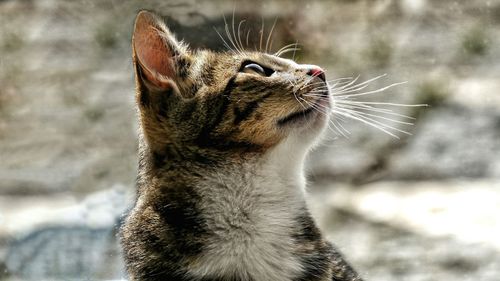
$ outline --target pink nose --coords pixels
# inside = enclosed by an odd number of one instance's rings
[[[316,67],[308,70],[307,74],[311,76],[320,78],[321,80],[326,81],[326,77],[324,72],[321,68],[317,67]]]

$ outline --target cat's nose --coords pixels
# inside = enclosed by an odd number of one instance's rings
[[[314,77],[318,77],[319,78],[325,82],[326,82],[326,78],[324,70],[317,66],[314,66],[310,68],[309,69],[307,73],[307,74]]]

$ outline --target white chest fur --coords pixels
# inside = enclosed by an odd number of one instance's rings
[[[191,267],[189,271],[194,277],[209,276],[214,277],[231,276],[243,280],[263,280],[288,281],[299,275],[302,270],[298,258],[294,254],[295,242],[292,237],[297,225],[296,219],[305,209],[304,188],[305,184],[302,168],[305,151],[290,151],[289,143],[284,142],[267,154],[265,158],[236,170],[225,173],[217,173],[198,186],[202,198],[200,203],[203,215],[209,225],[211,235],[203,255]]]

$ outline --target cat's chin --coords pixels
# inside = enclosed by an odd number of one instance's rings
[[[330,117],[329,112],[330,105],[331,103],[329,99],[319,99],[311,106],[295,112],[291,113],[285,117],[278,120],[277,123],[279,127],[283,129],[290,130],[298,131],[306,133],[312,133],[315,131],[321,132],[326,126]],[[323,110],[318,110],[319,107]]]

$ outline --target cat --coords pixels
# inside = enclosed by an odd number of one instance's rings
[[[130,280],[163,280],[320,281],[358,281],[362,280],[331,243],[325,240],[308,210],[305,198],[304,159],[308,152],[319,140],[328,123],[329,115],[317,108],[330,108],[332,101],[323,70],[319,66],[301,64],[261,52],[236,50],[219,53],[207,50],[190,50],[186,44],[177,40],[160,17],[149,11],[140,11],[136,18],[132,42],[136,87],[136,99],[140,124],[139,143],[139,165],[137,183],[137,200],[120,230],[121,243]]]

